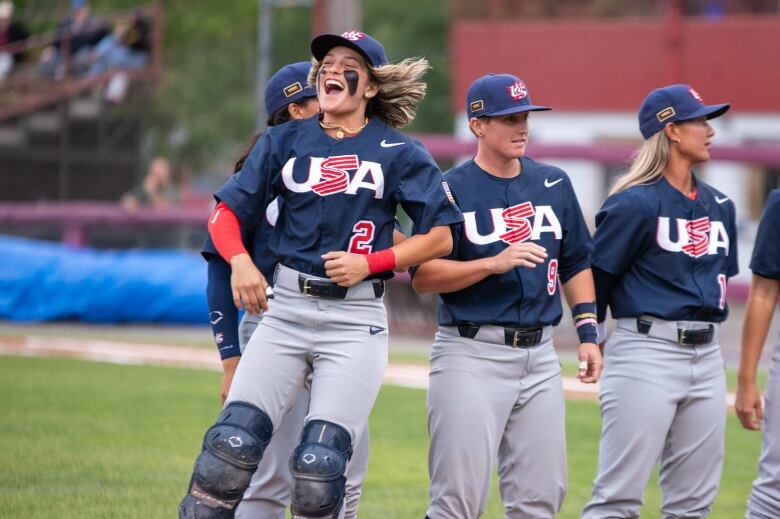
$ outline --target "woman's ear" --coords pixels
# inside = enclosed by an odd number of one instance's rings
[[[667,123],[664,128],[664,132],[666,136],[671,142],[676,143],[680,143],[679,130],[678,126],[673,123]]]
[[[484,137],[485,131],[484,127],[484,123],[481,119],[476,117],[472,117],[469,121],[469,127],[471,132],[478,138]]]
[[[287,109],[290,120],[293,120],[302,118],[301,113],[301,106],[296,103],[291,103],[287,105]]]
[[[365,92],[364,95],[365,98],[370,99],[376,96],[379,92],[379,86],[374,83],[373,81],[369,81]]]

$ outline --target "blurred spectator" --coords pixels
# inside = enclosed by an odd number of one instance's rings
[[[92,50],[110,31],[102,21],[92,15],[88,0],[72,0],[71,15],[57,26],[58,41],[50,47],[45,48],[41,55],[41,72],[46,75],[61,77],[68,73],[81,74],[87,71],[91,63]],[[67,49],[67,60],[63,59],[64,49]],[[69,70],[65,70],[66,65]]]
[[[177,187],[173,182],[171,167],[169,161],[163,157],[156,157],[151,163],[142,183],[123,195],[120,200],[121,205],[128,211],[136,211],[143,207],[166,208],[179,204],[179,195]]]
[[[148,61],[148,26],[141,16],[137,15],[131,19],[123,19],[116,22],[112,32],[101,39],[92,52],[92,64],[89,70],[89,75],[98,75],[116,69],[130,70],[144,68]]]
[[[136,11],[134,14],[133,21],[130,32],[127,36],[127,42],[133,51],[149,54],[151,50],[151,29],[150,24],[146,17],[140,12]]]
[[[0,1],[0,47],[21,40],[26,39],[29,35],[23,25],[17,21],[13,21],[14,4],[9,0]],[[12,53],[0,51],[0,80],[7,76],[15,64],[21,61],[25,54],[20,50]]]

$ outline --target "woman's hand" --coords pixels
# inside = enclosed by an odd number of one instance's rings
[[[578,356],[580,362],[577,377],[580,381],[587,384],[591,384],[595,383],[599,380],[603,366],[603,357],[599,346],[594,343],[583,343],[579,345]]]
[[[349,253],[344,251],[331,251],[321,256],[325,263],[326,275],[335,283],[341,286],[350,287],[355,285],[365,279],[370,273],[368,262],[364,255]]]
[[[755,382],[750,383],[741,383],[738,387],[735,404],[735,411],[743,427],[748,430],[760,430],[764,418],[762,398],[759,390]]]
[[[543,263],[547,257],[546,249],[540,245],[530,242],[516,243],[508,246],[500,253],[493,257],[491,268],[494,274],[503,274],[516,267],[534,268],[538,264]]]
[[[230,262],[232,271],[231,276],[231,286],[234,304],[239,309],[243,307],[249,312],[256,315],[268,310],[268,304],[266,295],[266,291],[268,284],[262,274],[257,268],[249,255],[245,253],[233,256]]]

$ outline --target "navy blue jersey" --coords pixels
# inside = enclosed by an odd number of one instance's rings
[[[209,318],[214,339],[222,359],[224,359],[241,355],[238,333],[238,311],[234,304],[230,284],[231,270],[230,265],[217,255],[209,253],[206,257],[208,262],[207,268],[208,278],[206,293],[209,311]]]
[[[222,359],[240,355],[238,332],[238,311],[233,302],[230,279],[231,275],[230,265],[220,256],[213,243],[211,237],[207,235],[201,253],[208,262],[207,300],[209,309],[209,317],[214,337]],[[277,262],[269,244],[269,239],[278,215],[279,200],[275,199],[268,207],[264,218],[251,229],[241,224],[242,242],[249,252],[255,264],[262,273],[269,284],[273,285],[273,275]]]
[[[767,278],[780,279],[780,188],[771,192],[767,200],[757,233],[752,258],[750,264],[750,268],[753,273]]]
[[[558,324],[562,311],[558,289],[558,278],[564,283],[589,266],[589,258],[592,248],[591,238],[569,178],[562,169],[521,157],[521,174],[508,180],[488,174],[471,160],[448,171],[444,177],[447,185],[464,216],[464,223],[452,226],[453,252],[447,259],[466,261],[497,255],[510,244],[530,241],[545,247],[549,258],[534,268],[517,267],[501,275],[492,275],[471,286],[459,291],[440,295],[439,324],[445,326],[465,323],[488,324],[523,327]]]
[[[270,241],[279,262],[293,269],[319,276],[325,277],[323,253],[343,250],[354,253],[368,253],[391,247],[396,208],[399,203],[414,222],[419,233],[427,233],[432,227],[462,221],[458,208],[450,203],[442,187],[440,171],[428,153],[419,143],[375,118],[354,138],[334,139],[323,132],[316,117],[269,128],[253,148],[242,169],[225,183],[215,196],[234,211],[243,224],[255,222],[263,215],[268,203],[278,195],[284,200]]]
[[[633,187],[608,197],[597,215],[592,265],[616,277],[607,301],[615,318],[649,315],[668,320],[693,320],[719,322],[727,318],[726,290],[727,278],[738,274],[735,206],[729,198],[705,183],[697,180],[697,199],[692,200],[673,187],[663,177],[657,182]]]

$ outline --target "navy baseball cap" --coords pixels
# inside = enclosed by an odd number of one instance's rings
[[[267,83],[265,91],[265,105],[267,114],[272,114],[291,103],[296,103],[305,98],[314,97],[317,95],[315,86],[307,84],[308,74],[311,66],[311,62],[298,62],[283,67],[272,76]]]
[[[701,97],[691,86],[684,84],[676,84],[653,90],[644,100],[639,111],[639,125],[641,133],[646,140],[665,127],[667,123],[683,122],[701,117],[711,119],[721,116],[729,110],[730,104],[726,103],[713,105],[705,105]]]
[[[322,34],[314,38],[311,42],[311,48],[312,54],[317,61],[322,61],[325,55],[333,48],[338,46],[342,46],[350,48],[361,54],[366,60],[371,67],[377,67],[389,64],[384,48],[381,43],[364,33],[358,30],[350,30],[339,35],[333,34]]]
[[[476,79],[468,89],[466,107],[468,118],[487,116],[498,116],[521,112],[534,111],[544,111],[551,110],[551,108],[533,104],[525,84],[522,80],[515,76],[508,74],[489,74]]]

